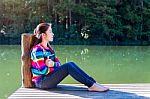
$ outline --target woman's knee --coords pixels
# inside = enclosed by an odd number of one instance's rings
[[[75,64],[77,63],[71,62],[69,62],[70,66],[70,67],[77,68],[79,67]]]
[[[75,66],[77,65],[73,62],[70,62],[68,63],[74,66]]]
[[[77,68],[77,65],[73,62],[69,62],[65,64],[68,69],[71,68]]]

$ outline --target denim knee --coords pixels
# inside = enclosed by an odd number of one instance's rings
[[[74,67],[77,66],[74,62],[69,62],[70,65]]]
[[[76,64],[73,62],[69,62],[69,64]]]

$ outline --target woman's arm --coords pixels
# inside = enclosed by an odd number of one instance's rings
[[[61,64],[58,58],[56,57],[55,56],[54,61],[48,58],[47,58],[45,62],[48,67],[59,67]]]
[[[54,67],[54,61],[50,60],[52,59],[47,58],[45,62],[45,64],[49,67]]]
[[[56,56],[54,60],[54,67],[59,67],[61,64],[57,56]]]
[[[61,64],[57,56],[56,56],[54,48],[50,47],[51,52],[54,54],[53,63],[54,61],[53,66],[54,67],[59,67]],[[49,58],[48,57],[48,59],[49,59]]]
[[[46,75],[51,72],[50,69],[51,68],[47,68],[49,67],[45,64],[44,55],[42,54],[44,54],[42,49],[41,48],[37,46],[38,47],[33,48],[31,54],[31,58],[32,68],[32,72],[39,75]]]

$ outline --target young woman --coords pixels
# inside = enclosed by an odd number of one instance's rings
[[[56,57],[54,49],[50,46],[48,42],[52,42],[53,40],[54,35],[52,31],[51,24],[47,23],[42,23],[38,25],[34,31],[33,40],[33,45],[34,45],[31,50],[31,61],[32,66],[31,70],[33,75],[32,80],[36,87],[38,88],[47,89],[55,87],[66,77],[69,75],[70,75],[76,80],[88,87],[88,90],[91,91],[96,91],[101,92],[109,90],[109,88],[103,86],[96,82],[93,78],[88,75],[82,70],[73,62],[69,62],[62,65],[60,63],[59,59]]]

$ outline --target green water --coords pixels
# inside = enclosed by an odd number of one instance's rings
[[[80,68],[81,68],[90,75],[95,78],[98,82],[103,83],[149,83],[150,81],[150,51],[150,47],[148,46],[137,47],[129,46],[131,47],[125,46],[121,46],[117,47],[113,46],[63,46],[57,45],[55,46],[54,46],[57,55],[60,59],[62,64],[66,62],[72,61],[78,64]],[[0,45],[0,99],[4,99],[8,97],[14,91],[21,86],[21,71],[20,73],[21,67],[21,62],[20,58],[21,54],[20,46],[15,45],[15,46],[5,46]],[[66,78],[62,83],[78,83],[70,77]]]

